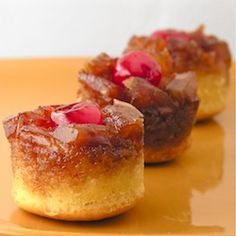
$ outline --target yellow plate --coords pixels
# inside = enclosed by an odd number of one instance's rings
[[[207,234],[233,235],[234,231],[234,137],[234,86],[231,82],[229,101],[227,109],[213,121],[196,125],[193,130],[192,147],[178,160],[167,164],[146,166],[145,171],[145,179],[146,191],[145,196],[134,209],[120,216],[104,221],[89,223],[74,223],[51,220],[22,211],[15,205],[10,196],[11,182],[10,150],[9,145],[4,135],[2,126],[0,130],[1,145],[0,153],[0,234],[21,235],[68,235],[68,232],[101,234],[105,233],[122,234],[154,234],[165,235],[170,234],[179,235],[183,233],[190,234]],[[77,85],[76,77],[78,69],[83,65],[86,59],[34,59],[30,60],[0,60],[0,119],[20,111],[33,109],[39,105],[67,103],[74,102],[76,97]]]

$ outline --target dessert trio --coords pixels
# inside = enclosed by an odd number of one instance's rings
[[[3,123],[6,136],[11,146],[11,155],[13,175],[13,183],[12,192],[15,202],[23,209],[33,213],[55,219],[88,221],[103,219],[120,214],[132,208],[144,193],[144,163],[159,163],[169,161],[180,156],[191,145],[191,131],[195,122],[210,119],[224,109],[229,79],[229,70],[231,62],[231,58],[227,43],[214,36],[209,36],[205,34],[202,26],[192,32],[187,32],[170,29],[156,31],[147,36],[133,36],[129,41],[123,54],[118,57],[110,57],[107,53],[102,53],[88,62],[78,74],[78,83],[77,102],[69,105],[55,105],[39,107],[32,111],[23,112],[5,119]]]

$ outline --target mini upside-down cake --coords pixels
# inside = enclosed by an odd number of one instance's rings
[[[138,50],[142,50],[157,58],[158,58],[164,48],[167,49],[171,57],[173,71],[179,73],[191,71],[195,71],[198,84],[198,88],[197,92],[200,99],[200,104],[197,116],[197,120],[203,120],[208,119],[221,112],[225,108],[227,90],[229,82],[229,71],[231,63],[231,58],[229,49],[227,43],[214,36],[211,36],[204,34],[204,27],[202,26],[192,32],[187,32],[170,29],[156,31],[149,36],[134,36],[131,38],[125,51],[126,52]]]
[[[66,220],[97,220],[121,214],[134,206],[144,193],[143,176],[143,121],[142,114],[135,108],[129,104],[117,101],[114,105],[108,105],[101,109],[93,103],[89,102],[77,103],[65,106],[44,106],[32,111],[20,113],[5,120],[4,125],[6,135],[11,145],[13,176],[13,196],[19,207],[36,214],[52,218]]]
[[[101,106],[105,106],[112,103],[115,98],[129,103],[136,107],[144,116],[144,158],[146,163],[167,161],[176,158],[188,148],[190,143],[190,136],[199,102],[196,93],[196,87],[195,74],[190,72],[179,74],[172,73],[169,63],[169,54],[164,50],[159,59],[160,64],[151,56],[141,51],[136,51],[128,53],[119,58],[111,58],[106,54],[102,54],[88,63],[83,70],[79,74],[78,79],[79,83],[78,100],[90,99],[97,102]]]

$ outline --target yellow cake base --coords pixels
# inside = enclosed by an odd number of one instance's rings
[[[137,160],[136,165],[127,165],[118,170],[113,174],[104,174],[96,178],[87,178],[85,181],[75,185],[73,180],[65,178],[60,182],[56,181],[53,185],[53,181],[44,188],[42,193],[32,190],[23,180],[21,174],[24,170],[20,169],[16,170],[13,183],[13,197],[19,207],[30,212],[51,218],[65,220],[70,220],[74,221],[79,220],[85,221],[102,219],[120,214],[133,207],[136,202],[144,195],[143,174],[143,158],[141,157]]]
[[[200,104],[197,115],[197,120],[199,121],[208,119],[219,113],[224,109],[226,102],[227,85],[227,81],[226,77],[220,74],[199,74],[201,75],[197,75],[198,86],[198,90],[197,92],[200,99]]]

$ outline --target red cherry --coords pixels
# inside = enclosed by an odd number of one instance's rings
[[[81,124],[102,124],[102,116],[100,111],[96,105],[88,102],[83,102],[79,103],[71,104],[70,105],[58,107],[55,111],[51,113],[51,119],[58,125],[68,124],[72,123]]]
[[[190,37],[186,32],[182,31],[178,31],[170,29],[165,29],[167,30],[159,30],[154,32],[150,37],[150,38],[154,40],[158,39],[162,38],[160,39],[168,40],[172,38],[184,41],[189,41],[190,39]]]
[[[123,85],[123,83],[122,82],[132,76],[139,77],[145,79],[151,83],[156,86],[158,86],[162,76],[161,69],[160,65],[150,56],[147,54],[141,51],[134,51],[126,54],[119,58],[114,68],[113,74],[114,82],[119,85]]]

